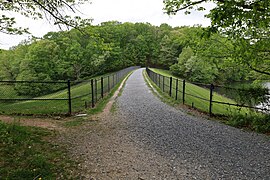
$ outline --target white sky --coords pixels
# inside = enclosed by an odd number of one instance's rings
[[[94,18],[93,24],[99,24],[106,21],[116,20],[122,22],[148,22],[154,25],[158,26],[163,23],[166,23],[174,27],[179,26],[187,25],[192,26],[196,24],[200,24],[204,26],[210,25],[210,20],[203,16],[208,12],[194,12],[189,15],[184,15],[184,12],[179,12],[177,15],[169,17],[168,15],[164,14],[163,6],[163,0],[92,0],[92,4],[88,4],[82,5],[79,9],[82,14],[77,14],[86,18]],[[27,19],[21,16],[16,16],[17,22],[19,26],[25,27],[29,27],[30,31],[33,35],[37,37],[41,37],[50,31],[58,31],[59,29],[48,22],[44,20],[35,21],[31,19]],[[23,40],[28,38],[29,35],[7,35],[0,32],[0,49],[7,49],[12,46],[16,45]],[[205,4],[204,7],[209,10],[214,7],[214,4]]]

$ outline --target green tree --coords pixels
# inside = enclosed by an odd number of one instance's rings
[[[187,61],[193,56],[194,56],[194,52],[193,51],[190,47],[187,47],[183,49],[181,54],[180,54],[178,59],[178,63],[171,66],[170,69],[172,72],[172,73],[182,77],[187,78],[186,71],[187,71],[186,66]]]
[[[174,41],[167,35],[166,35],[161,39],[160,46],[161,46],[159,51],[159,62],[163,67],[168,68],[172,65],[176,63],[177,61],[178,51],[178,47],[179,45],[174,43]]]
[[[188,15],[191,9],[195,9],[200,11],[205,10],[201,5],[206,2],[214,2],[216,5],[207,16],[211,19],[211,23],[210,32],[219,32],[224,34],[228,37],[233,39],[234,45],[236,50],[233,55],[237,63],[248,67],[256,72],[263,74],[270,75],[269,68],[269,60],[270,42],[269,38],[270,28],[270,1],[252,0],[248,1],[242,0],[233,0],[229,1],[221,0],[164,0],[165,8],[168,14],[176,14],[178,11],[185,10]]]
[[[41,19],[45,18],[51,20],[55,24],[59,25],[61,27],[62,25],[69,26],[76,28],[87,25],[92,21],[89,19],[82,19],[78,16],[72,17],[67,15],[66,11],[71,12],[75,14],[78,13],[76,9],[76,5],[84,3],[89,2],[89,0],[60,0],[56,1],[52,0],[47,1],[29,0],[21,0],[23,1],[15,0],[1,0],[0,3],[1,12],[0,21],[0,32],[10,34],[17,34],[28,33],[28,29],[24,27],[16,27],[16,19],[12,16],[10,12],[18,13],[26,17],[30,17],[34,19]]]
[[[210,63],[207,61],[200,59],[200,57],[194,56],[192,56],[192,57],[188,59],[186,63],[184,64],[185,68],[185,74],[188,78],[190,81],[195,82],[212,83],[215,79],[217,73],[217,69]]]
[[[179,11],[185,10],[186,14],[192,13],[191,10],[194,9],[200,11],[204,11],[205,9],[202,4],[210,2],[217,4],[210,12],[207,16],[211,19],[211,27],[213,30],[217,30],[221,29],[227,31],[231,35],[235,35],[245,37],[249,34],[249,35],[254,36],[263,34],[267,35],[268,33],[262,30],[270,31],[266,28],[269,28],[270,16],[270,1],[252,0],[248,1],[244,0],[232,0],[228,1],[222,0],[164,0],[165,8],[164,8],[168,14],[175,14]],[[254,33],[253,35],[250,33]]]
[[[4,50],[0,51],[0,79],[5,80],[16,80],[16,79],[20,72],[20,63],[24,61],[26,53],[28,50],[28,46],[29,48],[28,42],[23,42],[17,46],[12,48],[8,51]]]
[[[29,48],[24,61],[21,62],[20,67],[20,72],[15,80],[34,81],[45,81],[58,80],[58,74],[59,72],[58,65],[62,63],[58,56],[59,48],[55,42],[47,40],[42,40],[33,43]],[[55,90],[56,86],[52,86],[40,84],[30,83],[32,84],[22,83],[17,83],[16,88],[17,92],[22,95],[29,95],[36,96],[40,95],[45,94],[54,90]]]

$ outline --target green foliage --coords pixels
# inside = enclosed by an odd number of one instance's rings
[[[170,68],[173,74],[180,76],[184,78],[193,82],[200,82],[209,83],[213,82],[216,76],[217,71],[214,65],[209,62],[210,61],[204,60],[204,59],[197,56],[195,56],[193,50],[189,47],[185,47],[187,48],[183,48],[182,52],[179,56],[178,60],[178,64],[172,65]]]
[[[253,36],[259,34],[268,34],[264,30],[269,27],[270,18],[269,14],[270,8],[270,2],[268,1],[255,0],[249,1],[240,0],[238,1],[210,0],[193,1],[189,0],[164,0],[165,9],[168,14],[176,14],[177,11],[185,10],[186,14],[190,14],[192,9],[195,9],[199,11],[204,11],[205,9],[202,4],[206,2],[212,2],[216,4],[216,5],[210,12],[207,16],[212,20],[211,27],[214,30],[222,30],[227,32],[231,35],[235,36],[240,36],[244,37],[253,32]]]
[[[191,82],[198,82],[209,83],[213,82],[215,78],[216,70],[211,64],[206,61],[204,61],[198,57],[196,56],[191,56],[193,57],[189,58],[185,64],[186,71],[185,72],[186,75]]]
[[[184,47],[180,55],[179,56],[178,60],[178,64],[172,65],[170,68],[170,69],[173,73],[173,74],[181,76],[185,78],[189,76],[186,74],[187,70],[186,64],[189,59],[193,56],[194,56],[193,50],[189,47]]]
[[[269,98],[267,95],[268,95],[268,88],[262,87],[262,85],[251,85],[249,86],[245,86],[240,89],[236,90],[237,96],[235,99],[239,103],[251,106],[255,106],[259,104],[267,102]]]
[[[0,167],[0,179],[33,179],[37,177],[41,177],[43,179],[54,179],[58,178],[62,176],[67,178],[69,168],[72,163],[65,154],[64,150],[44,140],[46,138],[52,138],[52,132],[43,129],[37,128],[33,128],[20,126],[15,124],[6,124],[0,121]]]
[[[207,16],[211,19],[211,27],[207,28],[207,32],[225,34],[225,37],[232,39],[231,43],[233,48],[229,48],[230,50],[226,54],[231,56],[230,61],[234,61],[234,64],[238,64],[242,67],[247,67],[259,74],[261,76],[266,74],[269,78],[270,73],[269,62],[270,57],[269,52],[270,42],[269,38],[270,16],[270,1],[266,0],[265,1],[257,0],[246,1],[242,0],[235,1],[213,0],[203,0],[199,1],[183,0],[164,0],[165,9],[168,14],[176,14],[177,11],[185,10],[187,15],[191,13],[191,9],[195,9],[199,11],[205,10],[202,4],[206,2],[211,2],[216,4],[216,5]]]
[[[214,83],[222,84],[228,82],[238,81],[250,79],[253,79],[252,75],[248,67],[243,64],[239,65],[239,62],[235,60],[234,54],[235,52],[235,48],[232,41],[225,37],[219,34],[213,34],[209,37],[202,37],[202,29],[198,28],[197,29],[191,28],[184,28],[184,32],[186,33],[188,38],[187,39],[184,35],[182,43],[185,44],[180,55],[178,59],[178,64],[171,66],[171,69],[174,74],[189,80],[192,81],[198,81],[206,83]],[[190,38],[192,41],[190,42]]]
[[[251,129],[257,132],[264,133],[269,133],[270,131],[270,117],[268,114],[254,113],[243,115],[245,114],[235,114],[229,117],[227,124],[240,128],[246,128]]]
[[[18,34],[29,33],[28,28],[16,27],[16,18],[12,16],[10,12],[14,12],[22,15],[28,17],[35,19],[43,19],[45,18],[51,20],[55,25],[62,26],[62,25],[66,26],[70,26],[76,28],[83,27],[90,24],[91,20],[89,19],[83,19],[76,15],[73,19],[71,16],[67,15],[66,10],[71,10],[75,14],[77,11],[75,5],[89,2],[89,0],[70,0],[48,1],[26,0],[22,1],[2,0],[0,8],[1,8],[0,25],[0,32],[8,34]]]
[[[254,71],[250,72],[248,65],[238,61],[233,54],[242,54],[243,49],[240,43],[237,47],[235,42],[218,33],[214,34],[207,38],[204,37],[204,32],[202,27],[177,27],[173,28],[166,24],[162,24],[159,28],[148,23],[123,23],[116,21],[110,22],[105,22],[97,26],[87,26],[83,28],[84,34],[75,29],[64,32],[51,32],[45,35],[42,39],[25,42],[7,51],[0,51],[0,80],[22,80],[45,81],[81,80],[88,79],[92,76],[122,69],[126,67],[135,65],[155,67],[159,67],[165,69],[171,69],[174,74],[191,81],[198,81],[207,83],[212,82],[223,84],[227,82],[258,78]],[[46,86],[39,84],[32,85],[20,84],[14,87],[19,95],[38,96],[50,93],[57,90],[62,87]],[[250,66],[262,69],[268,68],[267,57],[264,64],[259,63],[260,59],[256,59],[259,53],[252,49],[241,59],[252,59]],[[268,44],[262,40],[259,47],[263,47]],[[250,47],[246,44],[246,48]]]

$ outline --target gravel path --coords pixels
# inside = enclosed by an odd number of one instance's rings
[[[193,117],[163,103],[154,95],[146,84],[142,75],[142,68],[133,73],[127,81],[122,94],[116,101],[116,112],[107,117],[105,117],[94,124],[86,125],[82,128],[71,139],[73,145],[72,149],[75,157],[81,157],[85,161],[81,164],[84,178],[87,179],[197,179],[270,179],[270,141],[269,137],[243,131],[214,121]]]

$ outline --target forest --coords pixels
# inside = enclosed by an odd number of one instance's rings
[[[172,27],[167,24],[162,24],[159,26],[155,26],[148,23],[122,23],[117,21],[103,22],[99,25],[90,25],[86,26],[82,29],[73,29],[69,31],[53,32],[49,32],[41,38],[33,38],[7,50],[0,50],[0,80],[21,81],[21,80],[34,81],[56,81],[69,79],[76,81],[86,79],[92,76],[119,70],[133,65],[145,67],[155,67],[165,69],[170,69],[172,73],[189,81],[194,82],[222,84],[249,80],[262,79],[266,77],[261,73],[257,73],[249,67],[247,61],[242,61],[237,56],[244,46],[236,43],[228,37],[219,33],[207,33],[207,29],[200,26],[186,27]],[[21,91],[22,87],[18,86],[17,91],[23,93],[26,87]],[[39,95],[43,91],[41,86],[38,92],[33,92]]]

